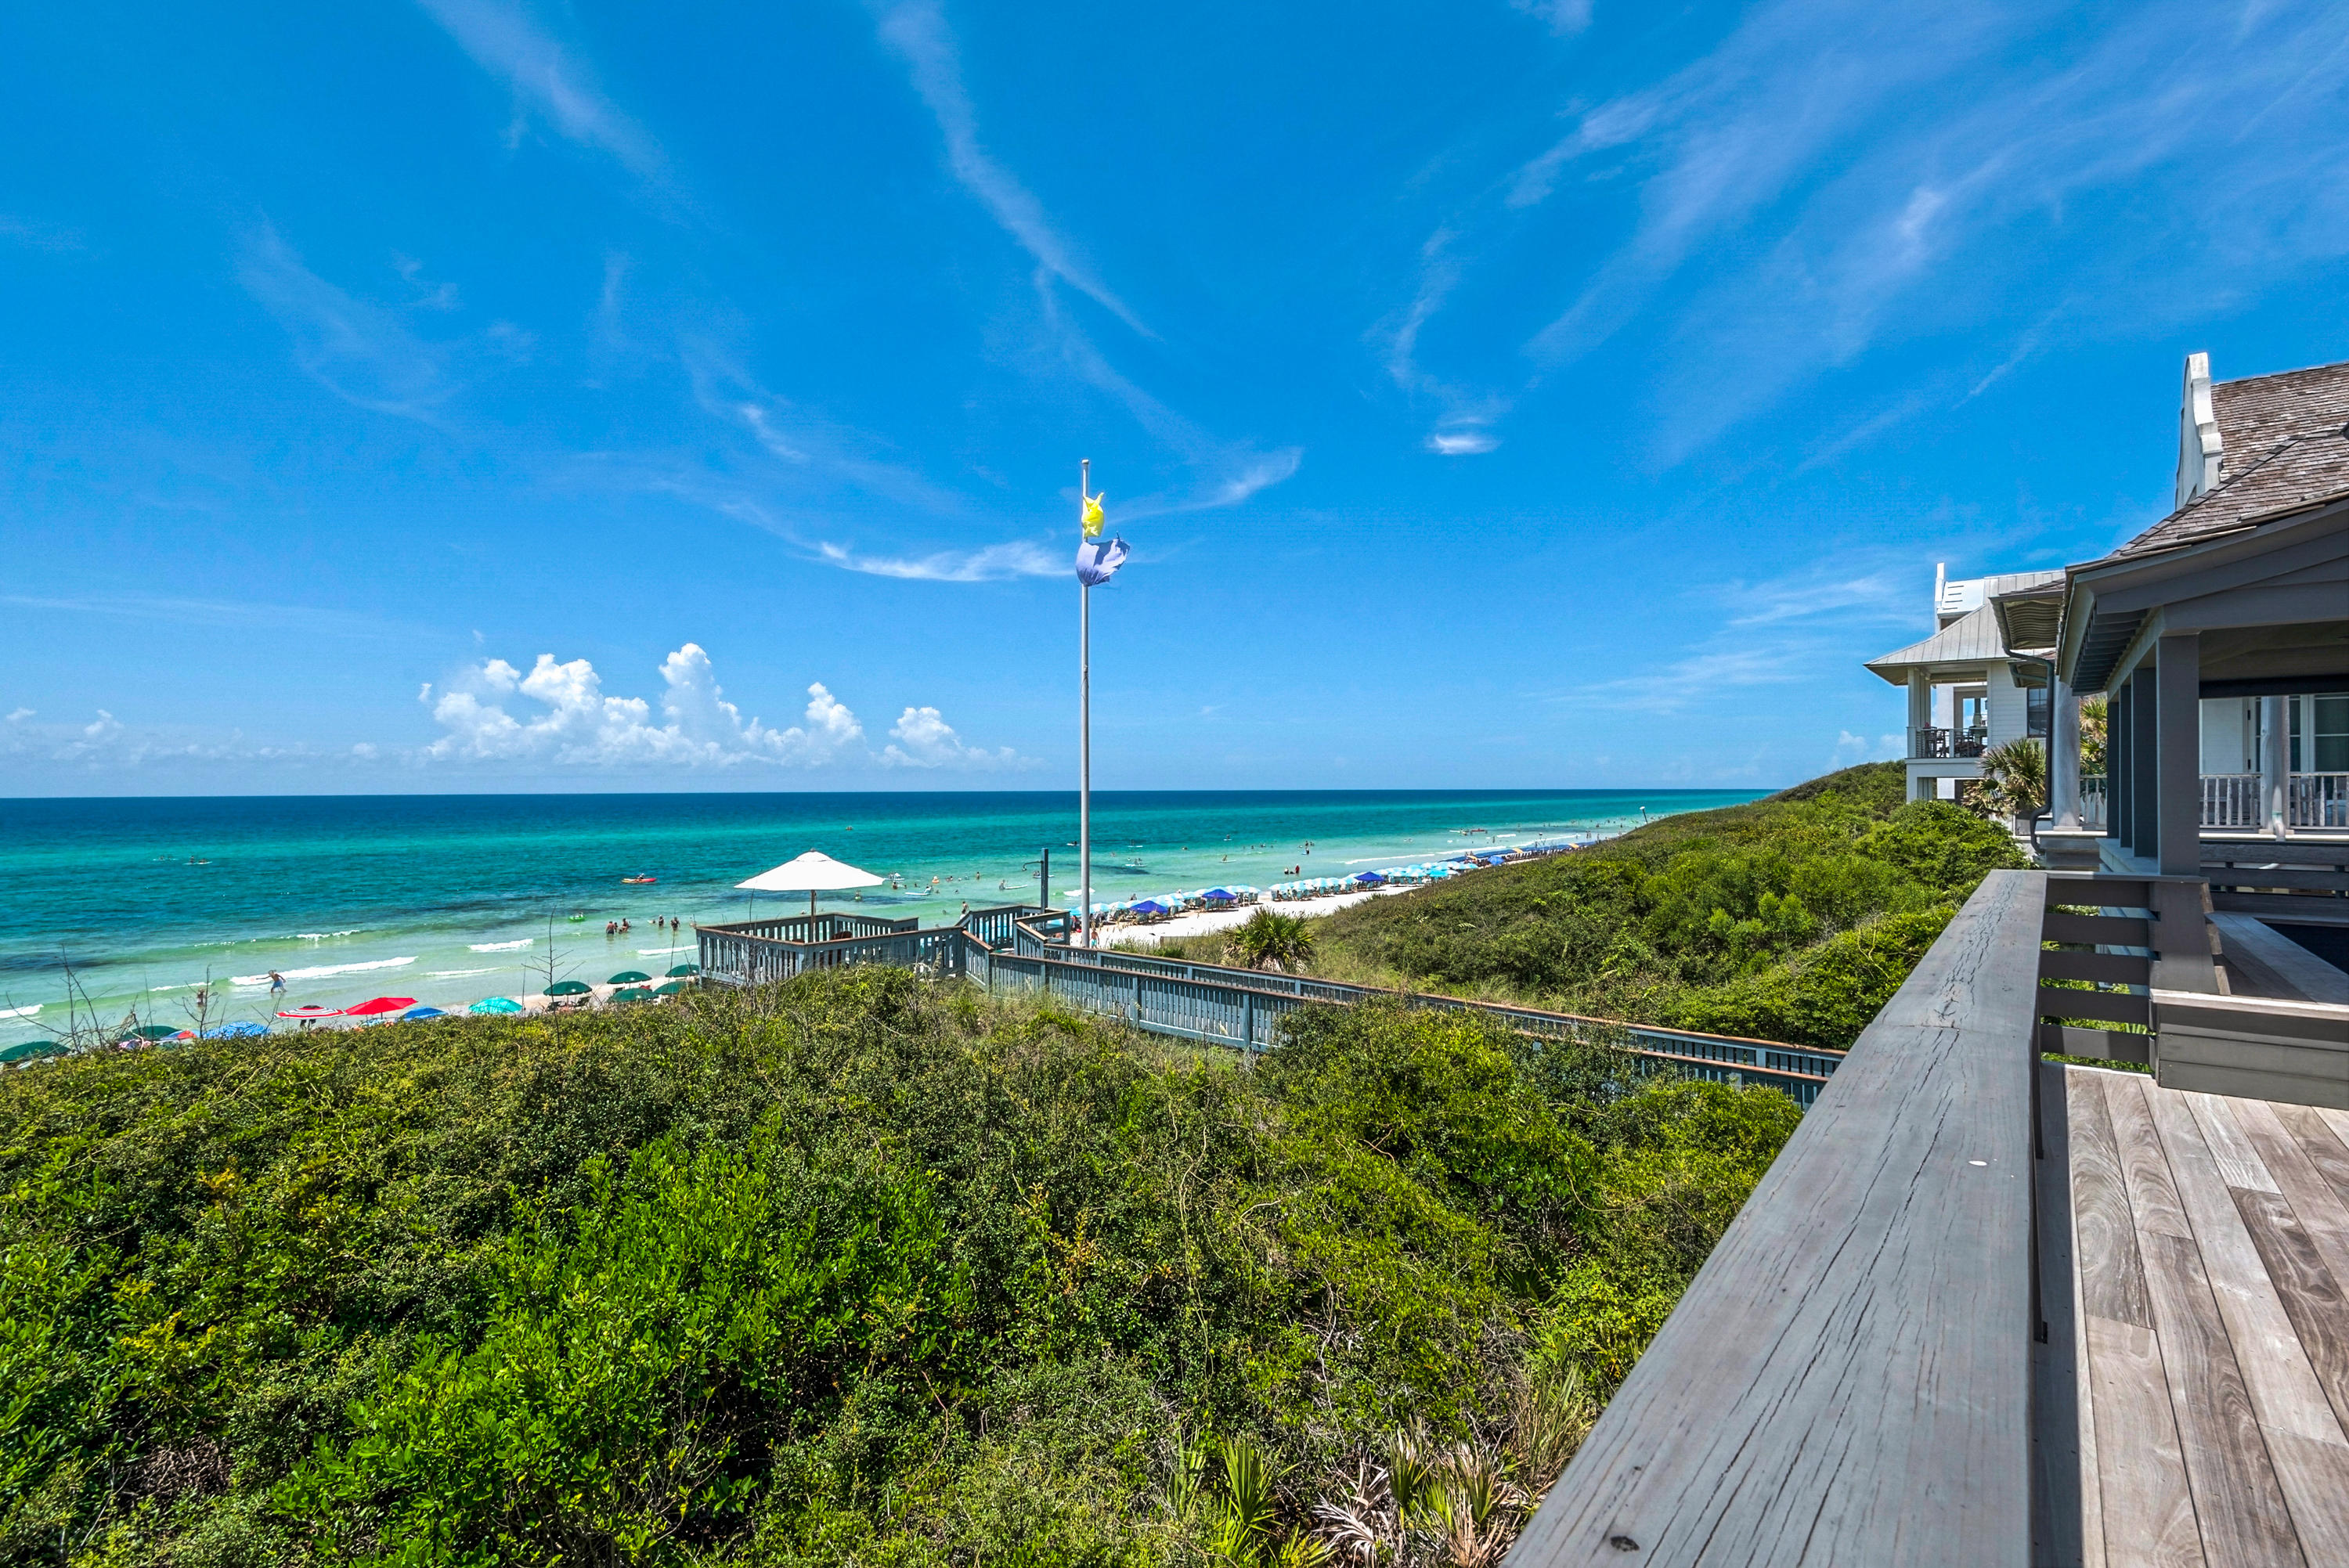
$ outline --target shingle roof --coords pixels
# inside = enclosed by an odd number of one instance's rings
[[[2275,518],[2349,496],[2349,362],[2212,385],[2210,395],[2223,445],[2220,483],[2109,554],[2107,561],[2129,559],[2182,547],[2247,529]]]

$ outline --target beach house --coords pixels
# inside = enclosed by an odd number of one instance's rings
[[[2051,761],[2052,823],[2040,836],[2050,864],[2207,877],[2218,907],[2323,920],[2341,915],[2349,888],[2349,362],[2226,382],[2212,381],[2206,354],[2186,362],[2173,511],[2106,556],[2068,569],[2061,592],[2006,607],[2008,645],[2043,648],[2056,670],[2056,740]],[[2082,777],[2070,738],[2071,693],[2105,695],[2109,732],[2106,774]]]
[[[2011,735],[2050,736],[2052,820],[2035,835],[2045,869],[1992,872],[1855,1045],[1613,1398],[1509,1557],[1512,1568],[1638,1564],[1644,1568],[1870,1568],[1886,1563],[2112,1568],[2147,1563],[2349,1563],[2349,972],[2333,961],[2349,927],[2349,363],[2215,384],[2199,354],[2186,362],[2174,510],[2108,554],[2063,571],[1940,584],[1934,634],[1868,666],[1911,692],[1908,779],[1922,793]],[[2099,694],[2108,705],[2105,775],[2080,776],[2079,703]],[[2032,680],[2046,689],[2044,726],[2030,721]]]
[[[1868,662],[1865,667],[1909,694],[1904,761],[1909,799],[1955,799],[1962,782],[1981,777],[1982,753],[2018,738],[2047,736],[2049,683],[2045,660],[2011,654],[2003,640],[1995,605],[2002,596],[2043,591],[2064,578],[2061,570],[2011,573],[1951,581],[1945,565],[1936,567],[1930,635]]]

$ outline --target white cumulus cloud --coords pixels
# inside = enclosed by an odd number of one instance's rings
[[[429,684],[419,695],[444,733],[422,751],[428,759],[450,762],[502,762],[593,768],[775,766],[812,769],[838,764],[945,768],[1002,767],[1019,761],[1009,748],[995,753],[964,744],[934,707],[909,707],[891,733],[895,741],[876,757],[864,745],[864,731],[855,714],[820,682],[811,685],[799,724],[772,727],[726,699],[706,651],[688,642],[663,660],[658,710],[644,697],[611,695],[589,660],[562,662],[543,653],[527,673],[495,656],[470,667],[438,695]]]
[[[890,732],[894,741],[879,754],[883,765],[922,768],[994,769],[1017,766],[1020,760],[1009,747],[994,752],[965,743],[935,707],[906,707]]]

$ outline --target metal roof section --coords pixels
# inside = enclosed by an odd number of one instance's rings
[[[1992,662],[2003,662],[2008,657],[1996,617],[1990,608],[1973,610],[1924,640],[1866,662],[1866,667],[1892,685],[1906,685],[1910,670],[1965,666],[1983,667]]]

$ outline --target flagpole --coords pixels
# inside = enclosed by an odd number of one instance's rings
[[[1081,945],[1089,949],[1093,945],[1092,906],[1090,824],[1090,585],[1081,581],[1081,799],[1080,803],[1081,914]],[[1081,539],[1084,498],[1090,495],[1089,459],[1081,460]]]

